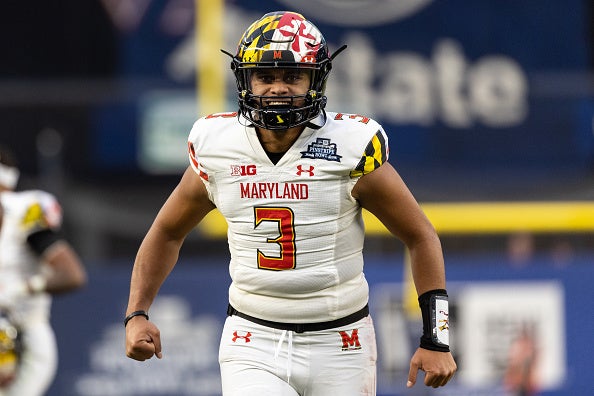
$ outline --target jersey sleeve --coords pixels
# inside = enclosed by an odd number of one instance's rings
[[[197,139],[200,137],[199,132],[202,119],[199,119],[193,126],[188,138],[188,153],[190,165],[195,172],[205,181],[208,181],[208,175],[207,173],[200,163],[196,150]]]
[[[56,231],[60,229],[62,222],[62,208],[54,196],[48,193],[41,191],[35,191],[33,199],[29,201],[21,221],[21,226],[28,235],[45,230],[49,230]]]
[[[378,168],[384,163],[388,161],[389,153],[388,138],[385,132],[380,126],[379,128],[368,143],[364,151],[360,160],[354,169],[350,173],[351,178],[357,178],[373,171]]]
[[[195,122],[189,134],[187,144],[190,166],[200,178],[207,190],[209,198],[214,203],[214,199],[208,173],[202,163],[200,158],[199,149],[203,143],[200,139],[204,137],[200,133],[201,128],[204,128],[203,124],[206,117],[202,117]]]

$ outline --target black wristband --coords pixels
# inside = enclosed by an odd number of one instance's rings
[[[449,344],[447,343],[440,342],[436,334],[438,330],[436,315],[436,299],[441,299],[447,301],[448,296],[445,289],[436,289],[423,293],[418,299],[420,308],[422,313],[423,325],[423,334],[420,339],[420,347],[425,349],[443,352],[450,352]],[[449,331],[449,324],[447,321],[442,326]],[[444,315],[448,316],[447,311]]]
[[[147,312],[143,310],[138,310],[140,311],[135,311],[125,317],[124,322],[124,326],[125,328],[127,324],[133,317],[138,316],[144,316],[148,321],[149,319],[149,317]]]

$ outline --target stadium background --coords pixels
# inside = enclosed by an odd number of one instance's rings
[[[589,281],[594,276],[593,133],[593,5],[586,0],[515,0],[283,1],[101,0],[55,2],[4,2],[0,7],[2,59],[0,63],[0,141],[17,151],[25,176],[20,187],[40,186],[56,194],[64,205],[67,235],[82,255],[90,273],[90,285],[83,292],[55,299],[53,317],[60,348],[60,369],[49,395],[216,395],[219,384],[216,350],[226,304],[227,262],[224,226],[215,215],[187,239],[179,265],[163,288],[151,315],[160,323],[165,343],[164,360],[140,364],[124,358],[122,322],[130,272],[136,248],[158,209],[186,166],[185,139],[195,117],[213,111],[235,109],[234,86],[226,57],[217,49],[233,49],[244,28],[266,11],[292,8],[315,20],[333,49],[346,42],[350,48],[338,57],[328,85],[329,109],[368,115],[382,122],[391,140],[391,158],[435,224],[443,240],[453,311],[453,349],[461,369],[452,385],[438,391],[423,389],[405,390],[407,364],[419,325],[415,310],[410,308],[404,248],[369,219],[366,272],[372,287],[372,303],[380,347],[379,395],[506,395],[502,382],[516,336],[528,329],[538,350],[539,395],[590,394],[594,384],[588,369],[592,350],[589,340],[594,324]]]

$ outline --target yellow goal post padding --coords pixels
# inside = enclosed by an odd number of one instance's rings
[[[541,201],[537,202],[473,202],[427,203],[420,205],[440,235],[465,234],[501,234],[517,232],[550,233],[561,233],[594,232],[594,202],[584,201]],[[198,228],[199,232],[205,236],[215,238],[226,237],[227,225],[221,214],[216,210],[207,215]],[[363,214],[367,235],[378,236],[389,235],[388,231],[378,219],[365,210]]]
[[[223,46],[223,30],[224,0],[195,0],[195,45],[196,85],[197,107],[197,114],[201,116],[213,113],[225,111],[225,75],[230,72],[227,59],[220,51]]]

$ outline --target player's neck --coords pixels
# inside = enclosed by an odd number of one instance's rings
[[[274,131],[257,128],[257,133],[260,141],[265,151],[272,153],[284,153],[290,148],[300,135],[304,128],[305,127],[295,127],[297,128],[292,128],[285,131]]]

